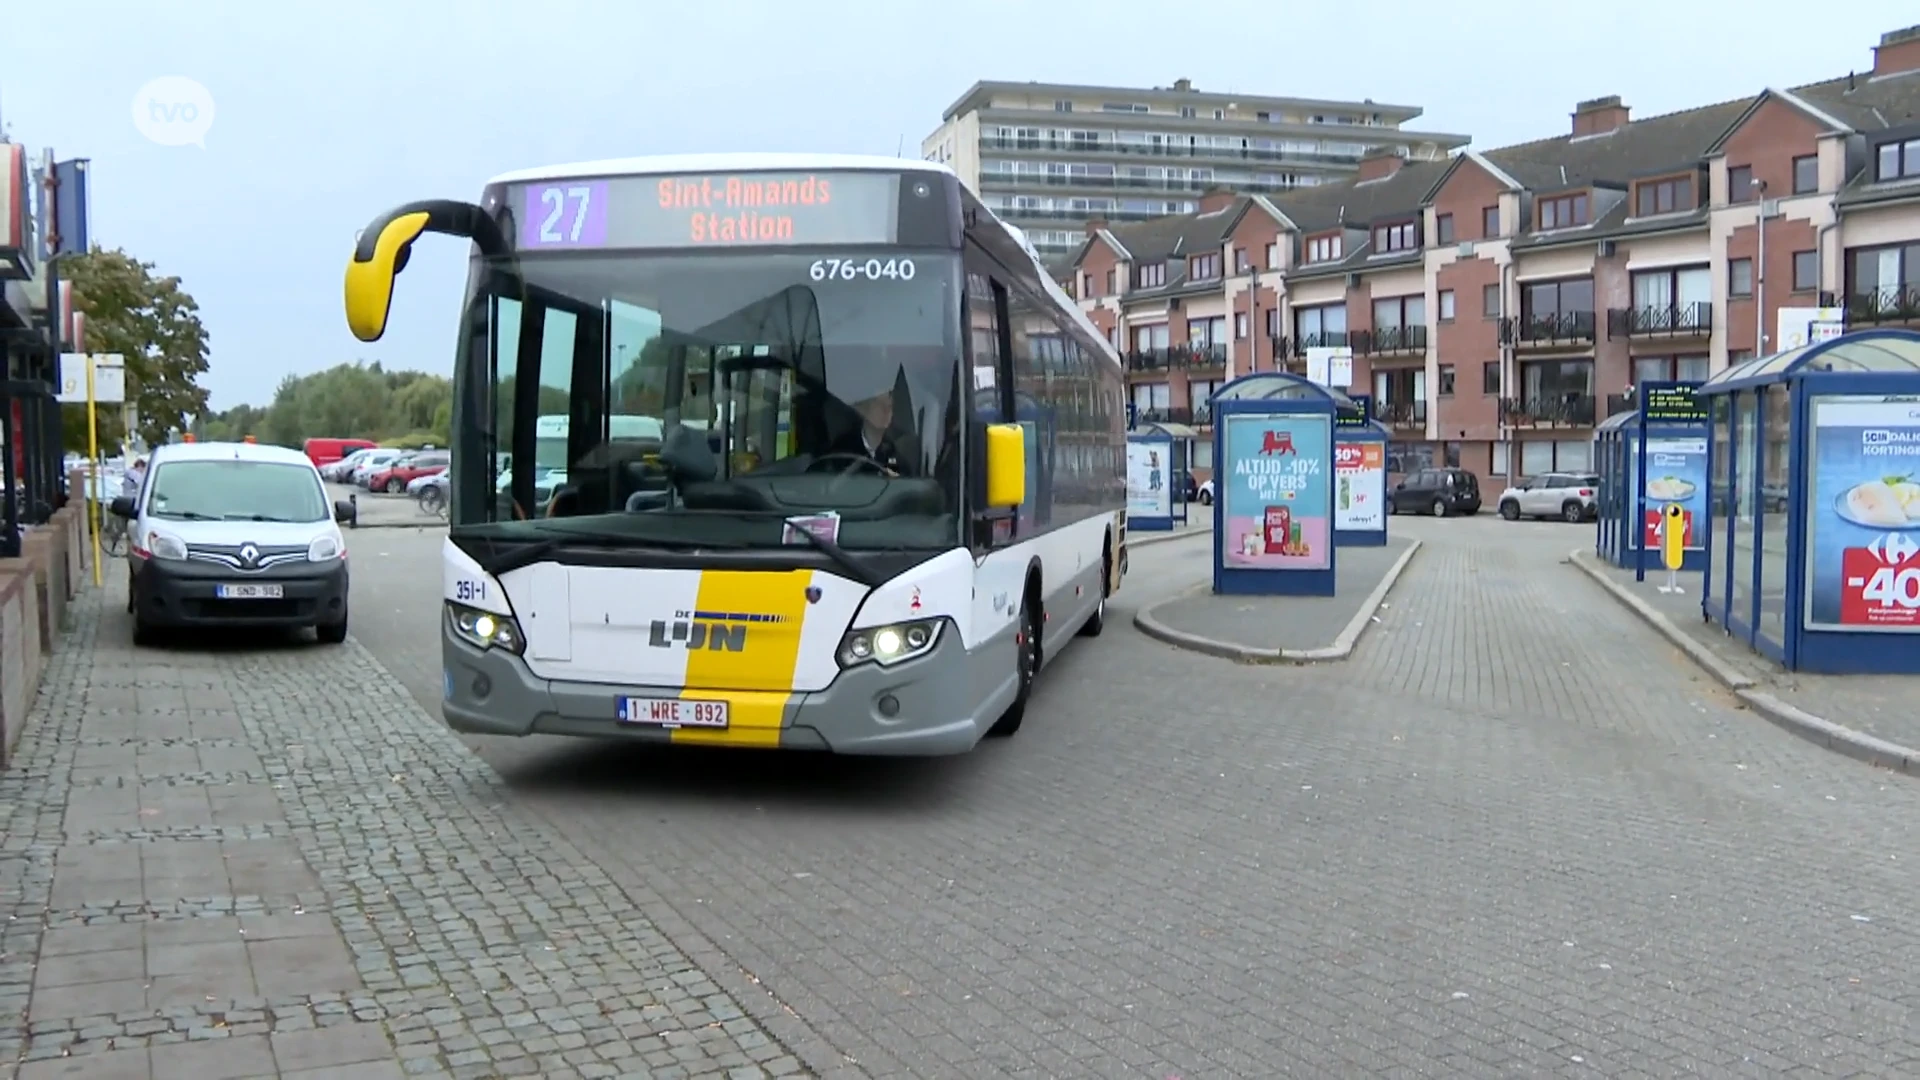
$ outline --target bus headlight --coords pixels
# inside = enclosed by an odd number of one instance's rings
[[[843,640],[838,655],[842,668],[872,662],[886,667],[923,655],[931,651],[938,641],[945,619],[929,619],[905,622],[850,631]]]
[[[515,618],[482,611],[451,602],[446,602],[448,617],[456,635],[471,644],[483,649],[496,648],[518,655],[524,650],[524,640]]]

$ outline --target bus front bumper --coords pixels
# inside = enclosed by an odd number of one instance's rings
[[[1011,630],[969,653],[954,633],[945,634],[931,653],[888,669],[870,665],[845,670],[825,689],[809,692],[737,692],[550,680],[536,676],[521,657],[499,650],[483,650],[443,629],[443,716],[451,729],[468,734],[514,736],[545,734],[619,739],[648,743],[816,750],[848,755],[934,756],[964,753],[973,747],[1014,700],[1016,655]],[[771,704],[780,709],[780,728],[676,729],[624,723],[616,719],[617,703],[622,697],[730,700],[735,719],[749,710],[741,706]]]

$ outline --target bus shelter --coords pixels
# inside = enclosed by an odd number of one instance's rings
[[[1641,580],[1649,569],[1662,570],[1660,534],[1668,507],[1679,505],[1684,533],[1682,571],[1703,572],[1708,562],[1712,515],[1708,511],[1710,448],[1708,414],[1695,382],[1646,382],[1637,388],[1637,408],[1610,417],[1596,430],[1596,466],[1601,478],[1595,552],[1616,566],[1633,569]]]
[[[1386,427],[1371,417],[1371,398],[1361,395],[1350,395],[1354,409],[1336,409],[1334,460],[1335,496],[1333,506],[1334,543],[1339,546],[1384,546],[1387,541],[1389,516],[1386,511],[1386,448],[1391,435]]]
[[[1759,652],[1796,671],[1920,673],[1920,333],[1906,330],[1873,330],[1848,334],[1745,362],[1719,373],[1699,388],[1710,412],[1710,507],[1714,521],[1702,603],[1704,615]]]
[[[1346,395],[1286,372],[1257,372],[1229,382],[1213,394],[1215,484],[1213,556],[1213,591],[1218,594],[1334,595],[1336,546],[1334,533],[1336,428],[1341,416],[1365,418],[1365,409]]]
[[[1187,456],[1185,442],[1164,431],[1151,430],[1158,425],[1149,425],[1150,430],[1132,432],[1127,436],[1127,526],[1130,531],[1153,532],[1170,530],[1187,522],[1187,506],[1182,478]]]

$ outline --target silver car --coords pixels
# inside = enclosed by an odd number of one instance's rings
[[[1498,497],[1497,508],[1502,518],[1511,521],[1523,518],[1557,518],[1570,522],[1590,521],[1597,517],[1600,479],[1596,473],[1548,473],[1529,479],[1507,489]]]

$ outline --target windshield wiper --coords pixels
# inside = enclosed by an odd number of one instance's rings
[[[227,515],[226,520],[244,520],[257,522],[280,523],[289,523],[295,520],[290,518],[260,514],[237,514],[233,515]]]
[[[879,585],[886,580],[861,563],[837,543],[798,525],[793,525],[792,530],[835,563],[850,573],[854,579],[871,588]]]
[[[155,517],[185,520],[199,520],[203,521],[226,520],[223,517],[201,513],[196,511],[160,510],[153,511]]]
[[[626,548],[652,547],[679,550],[706,548],[713,549],[730,549],[745,546],[732,543],[638,537],[627,534],[598,531],[554,530],[549,528],[555,535],[528,542],[476,561],[488,573],[496,576],[537,563],[559,547],[575,544],[597,544]],[[500,541],[489,536],[486,540],[489,545],[497,545]]]

